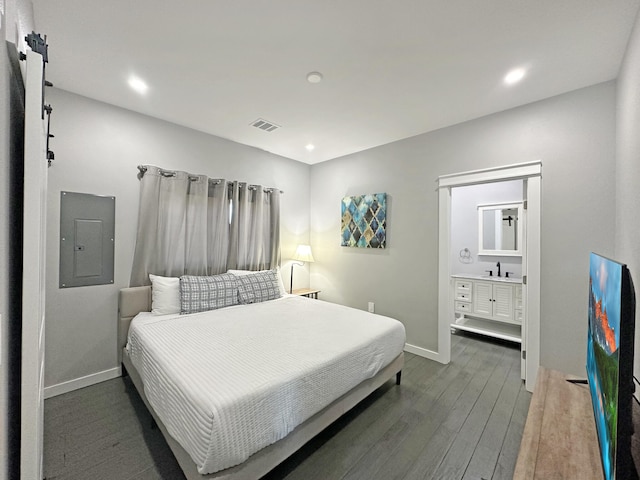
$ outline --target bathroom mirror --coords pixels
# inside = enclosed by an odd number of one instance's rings
[[[521,246],[522,232],[522,202],[516,203],[484,205],[478,205],[478,211],[479,255],[522,256]]]

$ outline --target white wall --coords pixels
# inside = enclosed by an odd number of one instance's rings
[[[479,256],[478,225],[478,211],[477,206],[483,204],[512,203],[523,202],[523,180],[517,180],[459,187],[451,189],[451,274],[488,274],[486,270],[491,270],[495,276],[497,272],[496,262],[500,262],[502,275],[509,271],[511,277],[522,277],[522,258],[506,256]],[[469,250],[470,258],[461,258],[460,252],[466,248]]]
[[[608,82],[500,113],[312,166],[311,179],[311,236],[316,262],[311,268],[311,286],[323,289],[322,298],[365,309],[368,301],[374,301],[378,312],[396,317],[406,325],[409,344],[437,352],[438,205],[435,180],[440,175],[537,160],[543,163],[542,194],[541,363],[546,366],[584,376],[588,279],[588,253],[593,250],[612,255],[614,247],[613,237],[615,198],[615,82]],[[340,200],[343,196],[371,192],[388,192],[389,198],[387,250],[373,250],[339,247]]]
[[[57,158],[49,172],[49,195],[47,263],[46,358],[45,385],[49,387],[101,372],[113,372],[117,367],[116,334],[117,289],[128,286],[135,242],[138,208],[139,182],[136,177],[138,164],[152,164],[167,168],[277,187],[284,191],[281,202],[281,236],[284,279],[288,285],[288,260],[293,254],[297,243],[309,243],[309,166],[259,150],[142,115],[53,88],[50,99],[54,110],[52,130],[56,137],[51,144]],[[71,191],[116,197],[115,283],[111,285],[59,289],[59,213],[61,191]],[[306,270],[298,268],[295,275],[296,287],[309,286]]]
[[[615,218],[616,222],[616,243],[615,258],[628,265],[635,283],[636,299],[636,317],[635,376],[640,379],[640,217],[638,213],[640,206],[640,16],[631,35],[618,80],[617,89],[616,196]]]

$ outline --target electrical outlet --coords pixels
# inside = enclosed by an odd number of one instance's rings
[[[368,312],[373,313],[375,312],[375,306],[374,302],[368,302]]]

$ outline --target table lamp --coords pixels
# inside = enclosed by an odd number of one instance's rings
[[[292,293],[293,281],[293,273],[294,265],[302,265],[306,262],[315,262],[314,258],[312,254],[310,245],[299,244],[293,257],[294,261],[291,266],[290,285],[290,293]]]

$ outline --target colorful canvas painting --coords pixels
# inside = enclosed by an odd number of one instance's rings
[[[386,248],[386,192],[366,195],[351,196],[342,198],[341,213],[341,246],[368,248]]]

